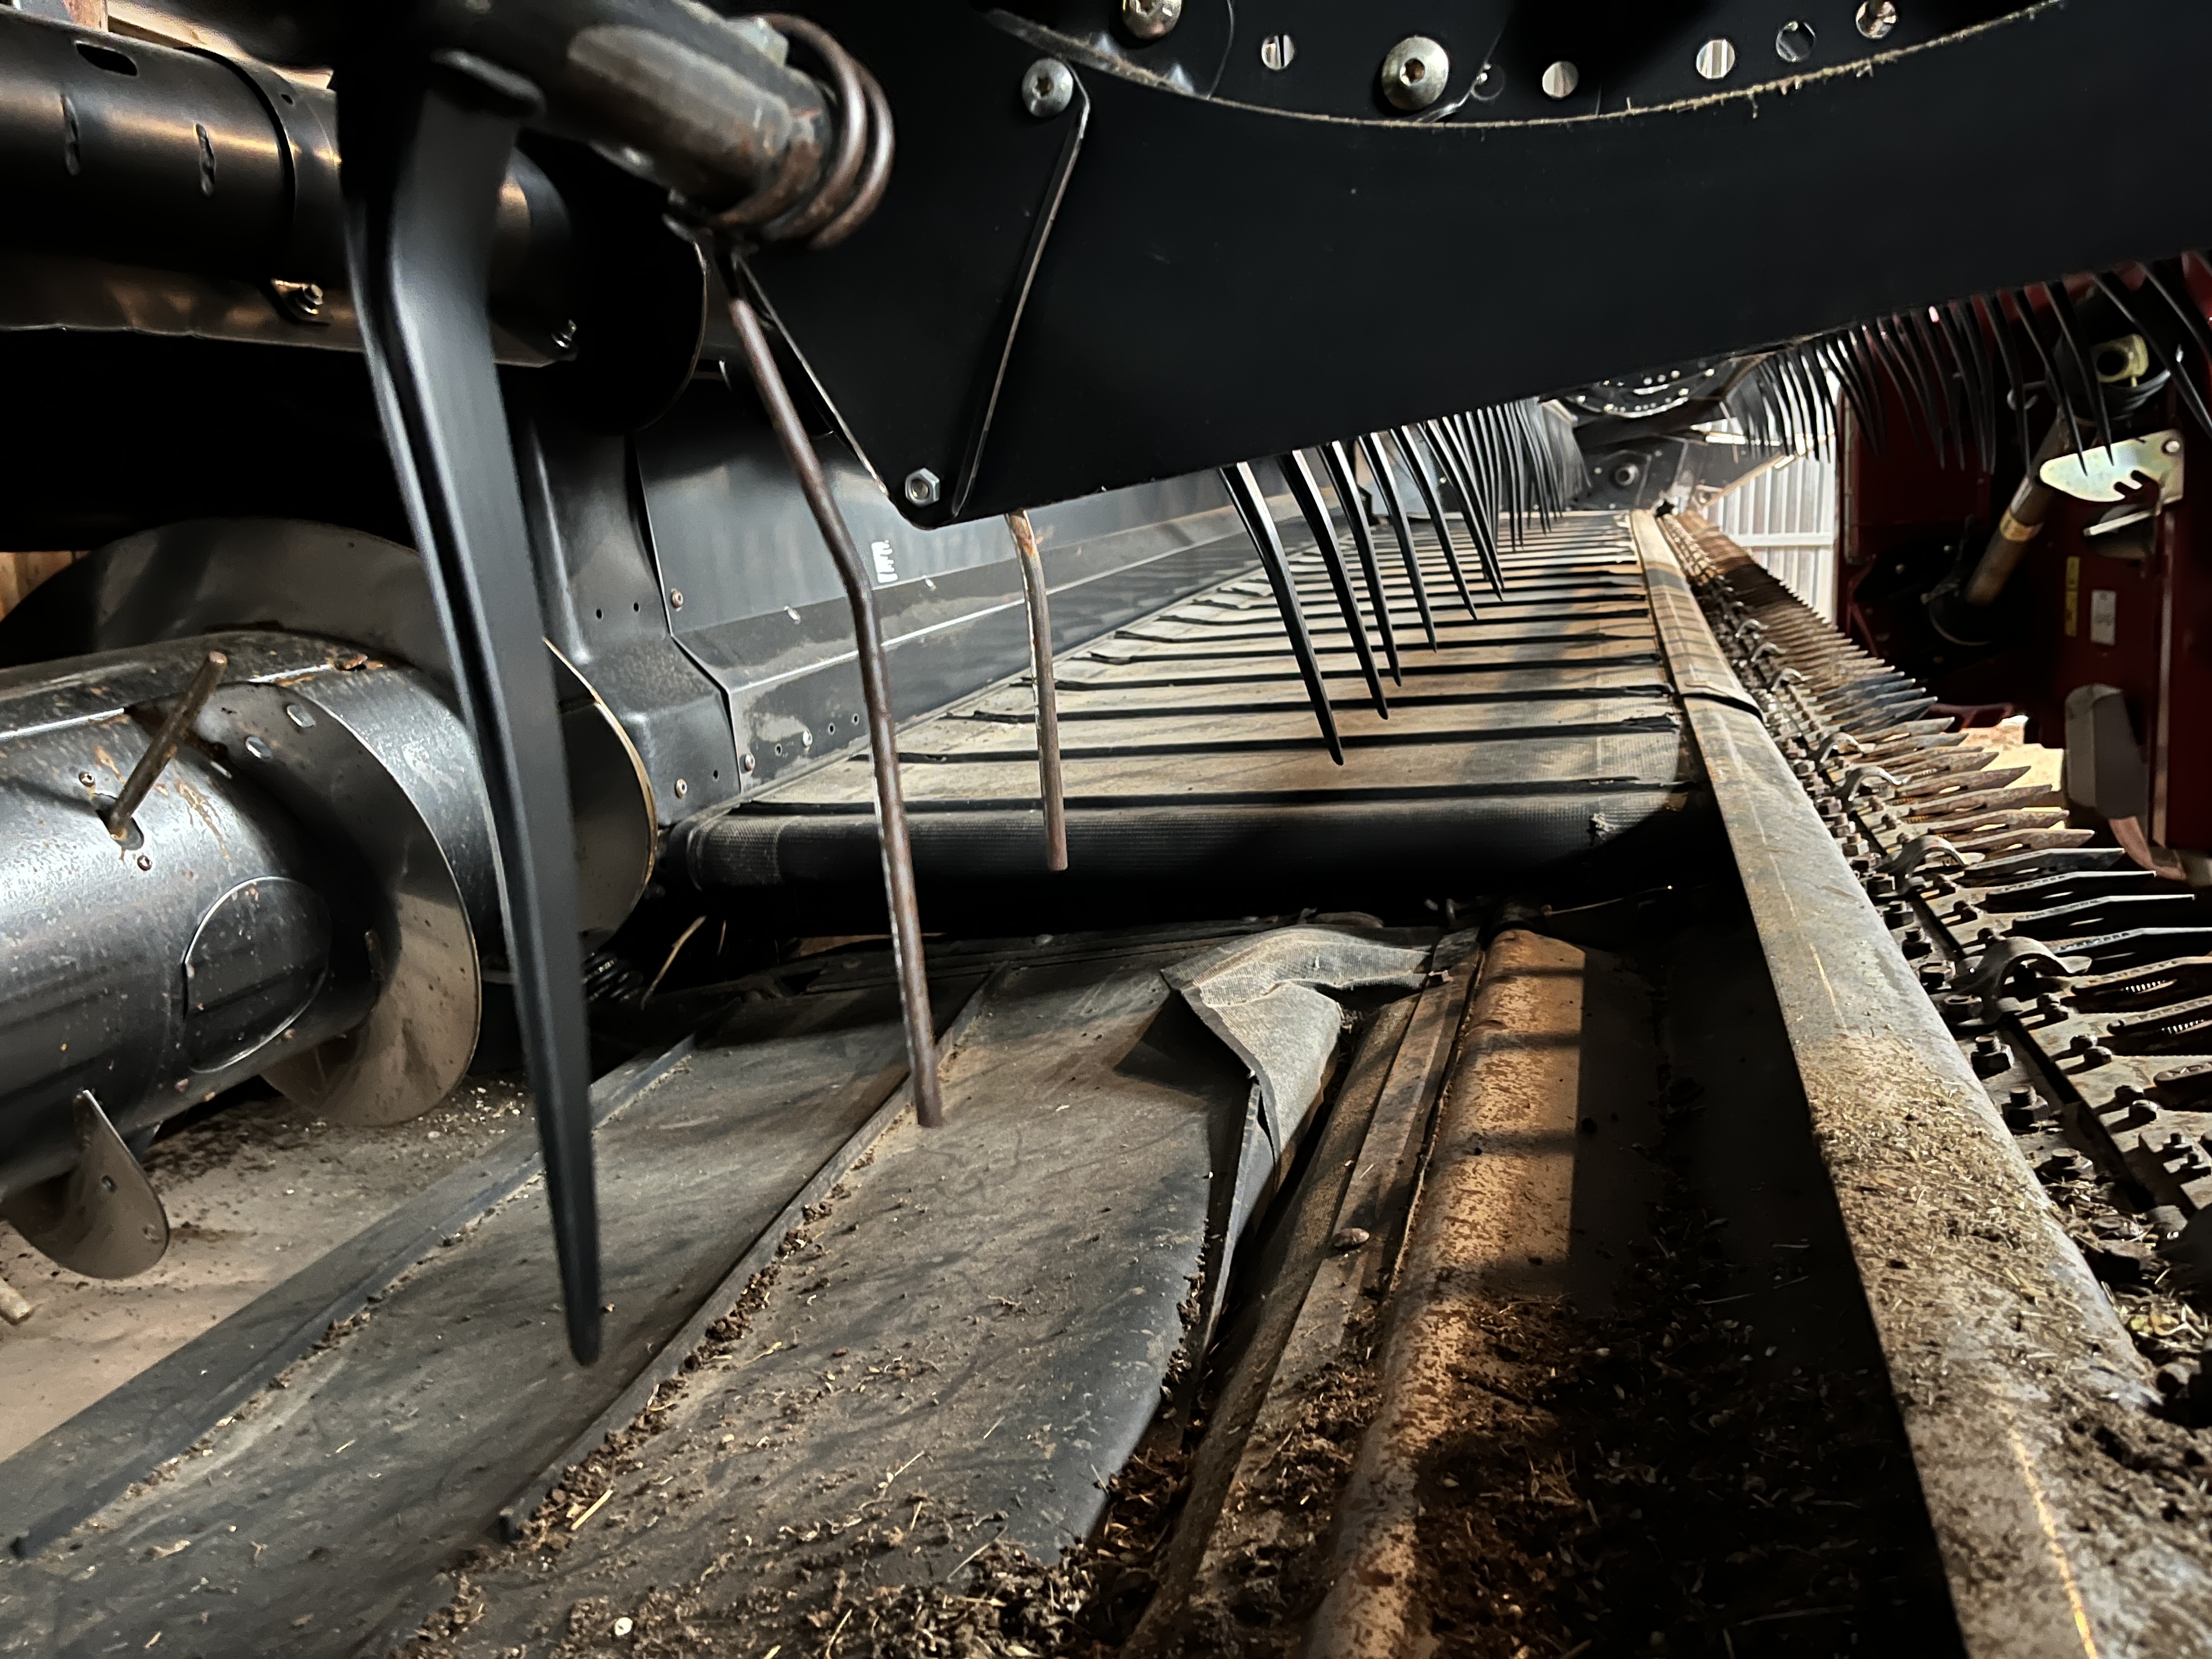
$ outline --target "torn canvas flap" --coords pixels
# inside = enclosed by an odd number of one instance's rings
[[[1426,981],[1429,951],[1379,942],[1327,927],[1306,926],[1276,930],[1225,944],[1163,970],[1203,1022],[1241,1058],[1253,1073],[1261,1097],[1261,1118],[1277,1160],[1286,1155],[1313,1107],[1342,1029],[1343,1009],[1327,992],[1385,984],[1418,988]]]

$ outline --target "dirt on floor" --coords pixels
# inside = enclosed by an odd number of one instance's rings
[[[518,1128],[529,1133],[526,1091],[512,1079],[469,1079],[433,1111],[407,1123],[375,1128],[334,1124],[254,1085],[258,1097],[227,1099],[221,1109],[173,1121],[149,1151],[145,1166],[173,1223],[169,1252],[152,1270],[127,1280],[95,1280],[60,1268],[0,1222],[0,1273],[33,1304],[26,1322],[0,1328],[0,1460],[9,1456],[387,1213],[394,1205]]]

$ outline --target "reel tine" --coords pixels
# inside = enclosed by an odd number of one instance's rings
[[[1937,411],[1943,424],[1943,439],[1955,453],[1962,471],[1966,465],[1965,442],[1951,395],[1950,376],[1935,344],[1925,314],[1918,307],[1905,314],[1906,337],[1910,347],[1917,354],[1936,397]]]
[[[1988,309],[1997,355],[2005,376],[2008,396],[2014,410],[2016,436],[2025,465],[2035,453],[2027,409],[2031,395],[2014,348],[2010,323],[2006,315],[2000,295],[1977,297],[1975,303]]]
[[[2113,434],[2112,422],[2103,381],[2095,367],[2092,349],[2083,340],[2080,319],[2070,295],[2063,281],[2045,285],[2061,334],[2079,369],[2086,386],[2094,399],[2100,434],[2110,457]]]
[[[1341,441],[1331,441],[1322,451],[1330,482],[1349,528],[1394,683],[1402,686],[1403,679],[1400,654],[1370,528],[1358,498],[1351,459]]]
[[[2024,287],[2016,294],[2020,317],[2045,373],[2046,384],[2067,424],[2076,453],[2084,453],[2087,448],[2070,395],[2051,351],[2034,318],[2033,298],[2028,288]]]
[[[1461,500],[1463,519],[1468,527],[1479,561],[1498,598],[1504,598],[1501,575],[1498,573],[1493,528],[1487,504],[1482,498],[1443,422],[1425,422],[1422,430]]]
[[[1978,438],[1982,471],[1993,473],[1996,468],[1997,441],[1997,398],[1995,368],[1977,309],[1971,299],[1966,301],[1951,301],[1947,309],[1959,333],[1966,341],[1966,355],[1977,382]]]
[[[2150,319],[2159,314],[2152,306],[2139,304],[2140,296],[2130,292],[2116,274],[2098,274],[2094,280],[2125,319],[2156,349],[2170,369],[2172,382],[2201,428],[2212,436],[2212,406],[2208,406],[2195,371],[2187,362],[2185,343],[2164,325],[2172,319],[2161,317],[2154,325]]]
[[[1436,483],[1422,462],[1411,427],[1399,427],[1392,432],[1430,514],[1442,552],[1471,619],[1477,617],[1475,606],[1447,525]]]
[[[1350,640],[1379,718],[1388,720],[1389,708],[1362,617],[1352,589],[1334,526],[1317,483],[1302,451],[1291,450],[1276,459],[1301,513],[1312,532],[1339,609],[1344,617]]]
[[[1397,542],[1415,604],[1431,650],[1439,650],[1440,645],[1408,519],[1393,472],[1384,456],[1378,434],[1361,434],[1356,441],[1382,497]]]
[[[1274,594],[1291,647],[1326,744],[1334,763],[1344,765],[1343,750],[1316,657],[1277,530],[1249,463],[1240,463],[1221,469],[1221,477],[1255,546]]]

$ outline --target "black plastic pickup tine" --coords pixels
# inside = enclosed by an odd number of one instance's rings
[[[1343,615],[1352,647],[1365,679],[1378,717],[1387,720],[1389,708],[1331,518],[1318,484],[1303,452],[1292,450],[1277,458],[1277,463],[1312,534],[1339,609]]]
[[[1906,331],[1901,319],[1882,319],[1875,326],[1887,348],[1889,363],[1910,389],[1908,406],[1917,416],[1929,450],[1939,465],[1946,465],[1943,434],[1938,422],[1934,398],[1917,356],[1905,342]]]
[[[2172,326],[2173,319],[2155,305],[2143,303],[2144,296],[2130,291],[2116,274],[2100,274],[2094,278],[2099,288],[2132,326],[2145,337],[2170,372],[2171,381],[2202,430],[2212,436],[2212,405],[2207,405],[2197,370],[2188,362],[2185,341]]]
[[[350,75],[342,124],[347,257],[369,374],[399,488],[435,601],[463,717],[477,749],[495,842],[516,1009],[534,1102],[570,1348],[579,1363],[592,1364],[600,1349],[602,1305],[574,832],[556,693],[484,299],[501,191],[526,104],[506,72],[451,64],[396,65],[370,61]]]
[[[1343,750],[1313,646],[1276,527],[1249,463],[1240,463],[1221,469],[1223,481],[1255,546],[1273,590],[1290,644],[1327,747],[1337,765],[1344,764]]]
[[[1408,518],[1393,472],[1376,434],[1362,434],[1356,441],[1380,495],[1397,542],[1414,602],[1430,649],[1437,651],[1441,647]]]
[[[1998,362],[2004,374],[2006,397],[2012,405],[2017,441],[2024,465],[2032,460],[2034,450],[2027,410],[2030,396],[2027,383],[2016,352],[2011,330],[2000,295],[1993,295],[1984,298],[1978,297],[1975,304],[1986,308]]]
[[[1421,431],[1441,465],[1441,475],[1449,477],[1463,508],[1462,515],[1468,527],[1478,560],[1496,594],[1502,599],[1504,592],[1495,544],[1494,520],[1444,422],[1425,422]]]
[[[2036,353],[2048,387],[2064,419],[2076,454],[2086,453],[2087,446],[2072,397],[2035,318],[2032,295],[2026,287],[2018,291],[2017,304],[2022,325]]]
[[[2093,348],[2086,340],[2070,295],[2063,281],[2045,285],[2060,333],[2075,362],[2095,408],[2100,436],[2110,457],[2113,430],[2104,382],[2097,369]]]
[[[1960,420],[1953,402],[1951,389],[1952,375],[1936,345],[1924,310],[1917,307],[1904,316],[1904,333],[1908,350],[1915,356],[1935,396],[1936,414],[1942,421],[1943,436],[1963,471],[1966,465],[1965,441]]]
[[[2184,262],[2178,258],[2157,260],[2144,265],[2147,283],[2177,316],[2207,364],[2212,364],[2212,326],[2197,306],[2188,285]]]
[[[1420,453],[1411,427],[1395,428],[1393,434],[1426,507],[1444,560],[1471,619],[1478,614],[1446,522],[1438,491]]]
[[[1400,654],[1370,525],[1357,491],[1351,458],[1341,441],[1331,441],[1322,449],[1332,487],[1349,528],[1394,683],[1402,685],[1403,678]]]

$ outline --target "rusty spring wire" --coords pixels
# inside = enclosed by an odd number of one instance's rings
[[[837,116],[837,143],[834,154],[811,187],[795,191],[781,180],[710,219],[715,228],[744,234],[763,244],[795,244],[805,252],[819,252],[841,243],[873,212],[885,190],[896,149],[895,129],[887,99],[873,76],[856,61],[828,31],[809,20],[784,13],[766,13],[759,21],[811,48],[827,71]]]
[[[1033,529],[1025,510],[1006,515],[1017,550],[1030,630],[1035,684],[1040,789],[1047,841],[1047,868],[1056,872],[1068,868],[1066,826],[1048,589]]]
[[[863,696],[867,712],[894,957],[900,987],[917,1122],[923,1127],[939,1127],[944,1120],[935,1054],[934,1026],[919,922],[917,895],[900,779],[896,728],[887,665],[869,574],[794,407],[754,307],[741,296],[732,301],[731,312],[752,380],[839,571],[852,609]]]

